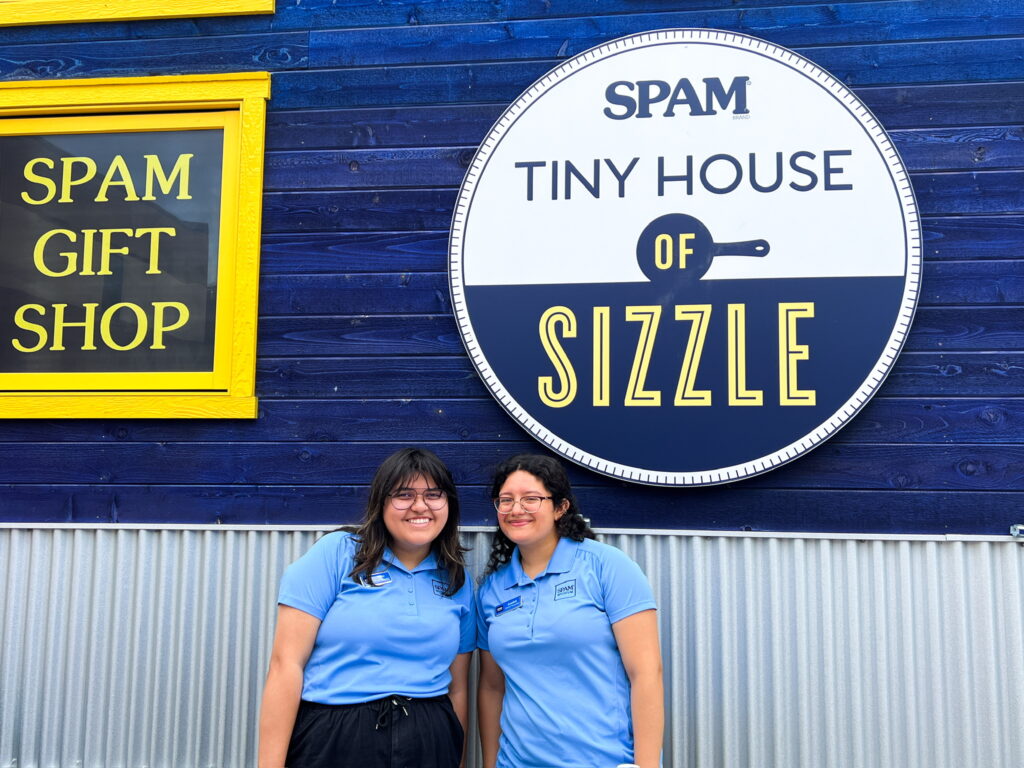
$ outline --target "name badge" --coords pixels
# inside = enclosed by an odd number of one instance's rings
[[[496,606],[495,611],[495,616],[499,616],[510,611],[520,608],[522,603],[521,597],[518,596]]]
[[[364,582],[367,586],[380,587],[392,582],[392,578],[387,571],[383,571],[371,574],[370,579]]]

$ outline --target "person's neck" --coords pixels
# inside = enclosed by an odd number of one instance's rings
[[[411,550],[401,549],[396,549],[392,544],[392,552],[399,561],[407,570],[411,571],[420,565],[426,558],[429,554],[430,550],[429,546],[424,548],[419,548]]]
[[[531,580],[539,574],[546,569],[560,539],[557,537],[525,547],[520,547],[519,552],[521,564],[524,572]]]

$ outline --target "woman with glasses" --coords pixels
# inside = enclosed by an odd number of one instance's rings
[[[478,644],[481,658],[478,709],[485,768],[568,768],[630,766],[659,768],[664,718],[661,658],[652,590],[640,568],[621,551],[598,542],[580,512],[562,465],[552,457],[520,454],[499,466],[491,488],[499,523],[477,599]]]
[[[421,768],[457,768],[462,760],[469,662],[476,641],[471,581],[467,581],[458,533],[459,504],[451,473],[435,454],[423,449],[406,448],[385,459],[372,481],[364,521],[355,533],[333,532],[318,540],[306,554],[287,569],[281,581],[277,626],[260,719],[259,768],[386,768],[415,765]]]

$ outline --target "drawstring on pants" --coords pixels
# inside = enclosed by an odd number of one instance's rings
[[[375,730],[389,727],[398,709],[401,709],[405,717],[408,717],[408,710],[405,705],[410,699],[403,697],[397,697],[393,696],[386,699],[381,700],[378,709]]]

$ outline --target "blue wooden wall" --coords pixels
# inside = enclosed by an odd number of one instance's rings
[[[273,73],[267,140],[257,388],[261,413],[256,421],[15,420],[0,422],[0,520],[95,522],[335,523],[357,518],[373,468],[394,448],[409,443],[427,444],[450,463],[464,492],[465,523],[491,522],[484,486],[493,463],[513,452],[540,448],[489,397],[465,356],[450,310],[446,276],[447,229],[461,176],[493,120],[532,81],[564,58],[622,34],[673,26],[700,26],[742,31],[797,50],[850,85],[890,132],[911,173],[924,222],[925,270],[919,311],[903,355],[881,391],[854,421],[830,441],[782,469],[734,485],[703,489],[654,489],[613,481],[574,467],[573,476],[586,511],[599,526],[820,531],[1002,533],[1024,518],[1019,493],[1024,485],[1024,6],[1019,0],[691,0],[279,0],[275,16],[0,28],[0,78],[5,80],[267,70]]]

